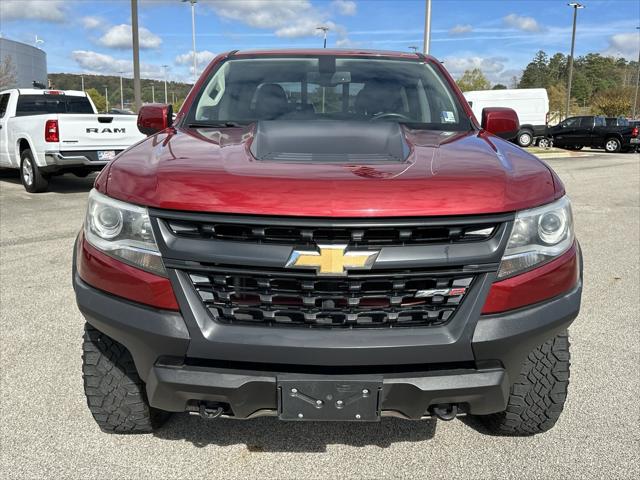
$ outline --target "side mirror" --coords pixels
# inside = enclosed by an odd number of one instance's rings
[[[171,104],[148,104],[141,107],[138,116],[137,125],[140,132],[148,136],[152,135],[173,125],[173,108]]]
[[[502,138],[511,139],[515,137],[519,129],[519,120],[517,114],[513,109],[501,107],[487,107],[482,110],[482,120],[481,124],[482,128],[491,133]]]

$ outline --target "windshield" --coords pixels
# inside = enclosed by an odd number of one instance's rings
[[[425,128],[450,131],[467,130],[471,128],[470,120],[462,109],[446,81],[434,67],[426,62],[363,58],[344,58],[332,56],[321,56],[313,58],[280,58],[266,57],[230,60],[221,65],[208,80],[188,113],[187,123],[201,125],[228,123],[247,123],[259,120],[292,120],[296,121],[321,120],[391,121],[416,125]]]

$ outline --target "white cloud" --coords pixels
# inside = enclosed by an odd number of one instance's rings
[[[214,0],[209,3],[218,16],[224,19],[238,21],[255,28],[268,29],[273,30],[277,37],[292,38],[323,35],[317,30],[317,26],[326,25],[342,39],[345,35],[345,29],[329,20],[328,12],[314,8],[309,0],[273,0],[267,4],[262,0],[236,0],[232,2],[223,0]]]
[[[341,15],[351,16],[356,14],[357,10],[357,6],[355,1],[347,0],[334,0],[330,5],[337,10]]]
[[[81,18],[81,22],[84,28],[87,29],[94,29],[100,26],[104,25],[104,21],[100,18],[95,16],[86,16]]]
[[[475,56],[471,54],[467,56],[455,56],[445,57],[443,61],[445,67],[451,74],[455,78],[460,78],[465,71],[470,69],[479,68],[492,84],[501,83],[510,86],[513,76],[519,77],[522,71],[511,68],[506,68],[508,59],[503,57],[489,57]]]
[[[99,40],[100,44],[107,47],[114,48],[127,49],[132,48],[132,36],[131,25],[123,24],[111,26]],[[162,39],[158,36],[154,34],[144,27],[139,27],[139,40],[141,49],[148,49],[157,48],[162,44]]]
[[[37,20],[51,22],[62,22],[66,19],[64,1],[60,0],[3,0],[0,3],[0,18],[3,22],[13,20]]]
[[[621,33],[613,35],[608,38],[609,46],[603,53],[606,55],[617,57],[624,57],[630,60],[637,60],[638,56],[639,43],[638,42],[639,32],[629,32],[627,33]]]
[[[202,65],[210,63],[217,54],[207,50],[202,51],[198,51],[196,55],[196,61],[198,65]],[[192,67],[193,63],[193,52],[192,50],[188,52],[177,56],[176,55],[175,62],[176,65],[188,65]]]
[[[530,32],[536,32],[541,30],[541,28],[537,21],[533,17],[521,16],[514,13],[508,15],[503,18],[504,23],[508,26],[520,30]]]
[[[72,57],[76,62],[86,73],[90,73],[108,75],[119,75],[119,72],[125,72],[125,75],[131,75],[133,70],[132,61],[128,60],[118,59],[112,56],[92,51],[80,50],[72,51]],[[149,78],[162,79],[164,75],[164,71],[162,67],[158,65],[148,64],[143,62],[140,66],[140,73],[142,78]]]
[[[467,24],[457,24],[449,30],[449,33],[454,35],[458,35],[472,32],[473,31],[473,27],[471,25]]]

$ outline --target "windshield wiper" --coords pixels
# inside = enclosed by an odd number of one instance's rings
[[[229,121],[221,121],[219,122],[207,122],[209,123],[201,122],[196,122],[188,124],[188,128],[211,128],[234,127],[241,127],[245,125],[237,122]]]

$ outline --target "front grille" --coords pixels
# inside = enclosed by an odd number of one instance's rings
[[[269,223],[250,223],[215,221],[190,221],[169,219],[165,221],[171,232],[178,237],[277,244],[314,245],[328,243],[344,243],[355,247],[362,246],[394,246],[485,241],[493,236],[497,228],[497,223],[484,222],[447,225],[432,225],[410,224],[402,226],[391,225],[363,226],[311,226],[290,224],[284,225]]]
[[[388,276],[372,275],[357,275],[344,278],[320,278],[314,275],[283,275],[279,272],[254,274],[221,271],[217,272],[190,272],[189,276],[205,306],[216,320],[226,323],[250,324],[257,325],[358,328],[376,327],[429,326],[442,325],[450,320],[473,283],[473,277],[468,274],[442,276],[423,273],[392,274]]]

